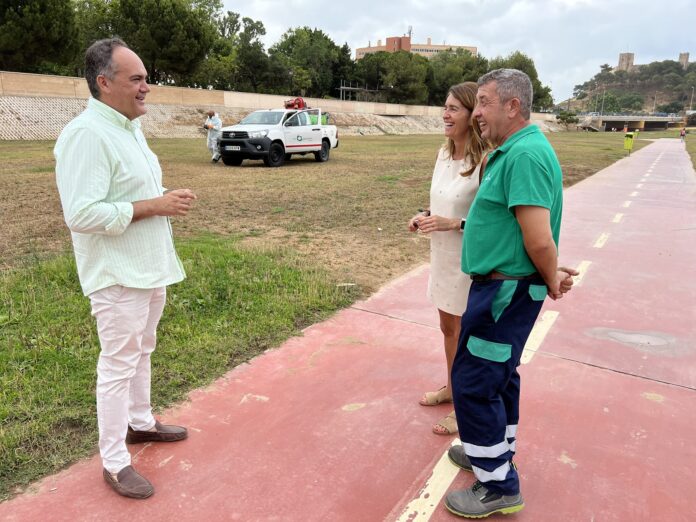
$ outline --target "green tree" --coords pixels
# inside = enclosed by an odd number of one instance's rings
[[[533,60],[521,52],[516,51],[505,57],[497,57],[491,60],[489,64],[489,70],[504,68],[518,69],[526,73],[532,82],[533,92],[532,109],[537,111],[549,108],[553,106],[553,101],[550,88],[541,84]]]
[[[606,91],[603,95],[602,107],[603,109],[603,114],[620,113],[621,109],[617,96],[614,92]]]
[[[229,11],[223,15],[215,17],[215,24],[217,31],[217,36],[207,56],[198,66],[196,71],[188,77],[187,85],[193,87],[213,88],[220,90],[232,90],[234,86],[234,80],[237,71],[236,54],[236,47],[238,40],[238,33],[241,26],[240,14]]]
[[[684,108],[684,104],[679,101],[673,101],[667,104],[657,105],[657,112],[670,113],[680,113]]]
[[[239,34],[238,42],[235,49],[236,59],[235,90],[255,92],[265,92],[265,85],[268,79],[269,59],[261,39],[266,33],[265,27],[261,21],[256,21],[245,16],[242,20],[243,29]]]
[[[386,72],[386,65],[391,54],[380,50],[379,52],[367,54],[361,59],[357,61],[355,71],[355,78],[362,83],[362,86],[367,89],[374,90],[380,89],[383,85],[383,77]]]
[[[220,0],[195,1],[191,0],[119,0],[110,4],[114,31],[124,39],[142,59],[152,83],[175,83],[185,81],[186,77],[194,73],[211,49],[216,37],[215,19],[210,15],[221,7]]]
[[[642,111],[644,104],[644,97],[637,93],[629,93],[617,91],[616,94],[618,104],[621,112],[632,111]]]
[[[481,56],[473,56],[470,51],[459,49],[455,51],[440,52],[430,59],[429,63],[433,79],[429,94],[429,103],[433,105],[440,105],[444,104],[447,93],[452,86],[465,81],[475,81],[488,71],[488,60]]]
[[[292,74],[291,79],[292,92],[299,94],[304,97],[312,86],[312,76],[310,71],[299,66],[294,66],[291,71]]]
[[[345,44],[338,49],[337,57],[333,65],[333,81],[330,92],[332,96],[338,95],[342,80],[353,81],[356,77],[356,64],[352,57],[351,49],[346,42]]]
[[[289,30],[281,36],[281,40],[269,49],[271,55],[280,54],[284,55],[293,68],[298,67],[308,72],[311,78],[311,84],[306,91],[306,95],[314,97],[321,97],[334,94],[332,90],[335,81],[334,73],[341,64],[345,68],[345,53],[322,30],[305,27],[300,27]],[[343,53],[344,59],[339,59]],[[340,82],[340,78],[336,81]]]
[[[0,69],[25,72],[56,72],[58,66],[71,64],[77,51],[77,31],[72,0],[26,0],[22,1],[0,0]]]
[[[428,59],[416,54],[403,51],[399,51],[394,53],[390,53],[386,63],[385,71],[382,79],[388,102],[393,103],[416,104],[426,104],[429,94],[425,83],[429,67]]]
[[[576,113],[568,111],[562,111],[556,116],[557,121],[565,125],[567,130],[571,124],[576,124],[579,122],[579,118],[577,117]]]

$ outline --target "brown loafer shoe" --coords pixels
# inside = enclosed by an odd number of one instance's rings
[[[131,498],[140,499],[144,499],[150,497],[154,492],[154,487],[149,481],[135,471],[133,467],[129,465],[118,472],[116,479],[114,479],[111,473],[104,469],[103,474],[105,481],[120,495]]]
[[[132,444],[148,442],[173,442],[186,439],[188,435],[187,428],[173,425],[163,425],[157,420],[155,426],[155,431],[138,431],[134,430],[129,426],[127,431],[126,440],[126,444]]]

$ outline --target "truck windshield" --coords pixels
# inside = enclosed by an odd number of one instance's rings
[[[262,111],[258,112],[254,112],[248,115],[239,122],[243,125],[248,124],[256,124],[275,125],[279,123],[284,113],[283,111]]]

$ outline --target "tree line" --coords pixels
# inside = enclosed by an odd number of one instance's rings
[[[263,23],[230,11],[223,11],[223,0],[0,0],[0,70],[78,76],[82,75],[84,52],[92,41],[118,35],[142,58],[152,84],[275,94],[298,94],[319,98],[338,98],[342,81],[361,89],[352,93],[359,99],[394,103],[442,105],[450,85],[465,81],[474,81],[487,71],[502,67],[516,68],[525,71],[533,81],[535,110],[547,109],[553,105],[550,88],[540,82],[533,60],[520,52],[490,59],[461,50],[440,53],[430,59],[403,51],[393,53],[377,52],[355,62],[348,44],[338,45],[322,30],[305,26],[289,29],[267,51],[261,39],[266,33]]]
[[[608,113],[653,111],[668,113],[680,113],[691,104],[693,90],[696,86],[696,63],[690,63],[685,70],[678,61],[664,60],[642,65],[631,71],[615,70],[608,64],[600,65],[600,71],[591,80],[575,86],[574,95],[577,100],[584,100],[586,110],[600,110],[603,104],[603,112]],[[659,96],[661,104],[655,103]]]

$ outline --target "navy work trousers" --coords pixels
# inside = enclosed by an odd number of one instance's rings
[[[542,278],[519,280],[492,280],[472,283],[466,310],[462,317],[458,348],[452,370],[452,391],[460,437],[478,480],[490,490],[506,495],[518,494],[519,490],[519,477],[512,463],[519,415],[520,377],[517,371],[523,349],[541,309],[547,290]]]

